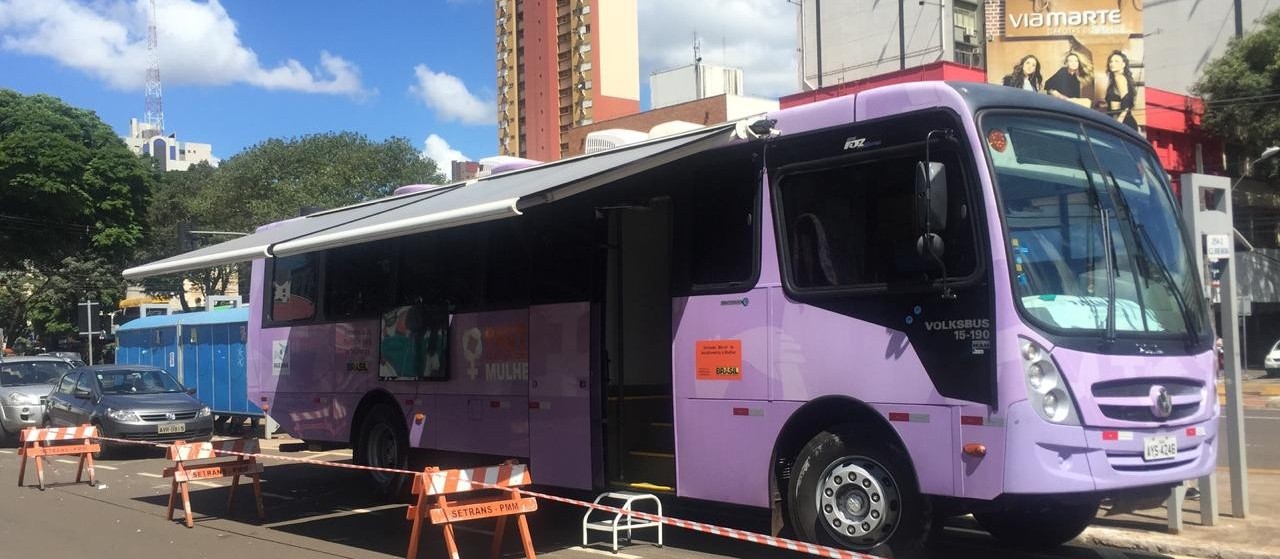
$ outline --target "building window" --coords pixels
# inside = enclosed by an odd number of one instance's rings
[[[963,43],[972,45],[976,45],[979,41],[978,34],[978,22],[976,6],[968,6],[962,3],[958,2],[953,5],[954,38],[957,43]]]

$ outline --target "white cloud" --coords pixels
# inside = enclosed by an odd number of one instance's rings
[[[269,89],[363,97],[371,93],[362,86],[359,68],[349,61],[322,50],[318,67],[310,68],[292,57],[272,66],[263,66],[256,53],[241,42],[235,21],[217,0],[158,0],[157,11],[160,73],[164,84],[223,85],[241,83]],[[103,0],[83,4],[69,0],[0,0],[0,49],[49,58],[61,64],[84,72],[119,90],[139,89],[144,85],[147,62],[147,26],[149,3],[145,0]]]
[[[747,95],[772,98],[799,91],[797,76],[796,6],[783,0],[645,0],[638,3],[641,80],[646,82],[652,72],[691,64],[693,60],[693,39],[695,31],[701,39],[703,62],[742,68]]]
[[[469,161],[470,159],[458,150],[452,148],[446,140],[433,133],[426,138],[424,145],[423,155],[435,161],[441,172],[442,172],[452,180],[452,167],[451,163],[454,161]]]
[[[443,121],[457,121],[467,124],[477,125],[492,124],[496,121],[496,103],[493,99],[483,100],[472,94],[458,77],[442,72],[435,72],[425,65],[421,64],[414,67],[417,83],[410,86],[409,91],[416,96],[428,107],[436,111]]]

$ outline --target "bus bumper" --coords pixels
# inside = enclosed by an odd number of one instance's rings
[[[1051,494],[1112,491],[1137,487],[1174,484],[1207,475],[1213,471],[1216,461],[1217,418],[1182,426],[1135,429],[1100,428],[1049,424],[1038,416],[1026,400],[1012,405],[1007,418],[1007,440],[1004,494]],[[1173,437],[1178,444],[1175,457],[1149,461],[1144,459],[1144,445],[1152,437]]]

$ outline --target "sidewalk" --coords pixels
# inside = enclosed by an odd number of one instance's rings
[[[1167,533],[1167,509],[1163,508],[1132,512],[1118,511],[1104,507],[1093,524],[1078,539],[1086,543],[1118,548],[1209,559],[1254,559],[1280,557],[1280,472],[1268,470],[1251,470],[1249,475],[1250,515],[1243,520],[1221,515],[1215,527],[1200,526],[1199,500],[1186,500],[1184,507],[1184,525],[1182,533],[1178,535]],[[1230,515],[1230,480],[1226,469],[1218,469],[1219,514]]]
[[[1245,408],[1280,408],[1280,377],[1265,378],[1262,370],[1247,370],[1245,374],[1242,389]],[[1219,401],[1225,406],[1225,385],[1220,383],[1218,387]]]

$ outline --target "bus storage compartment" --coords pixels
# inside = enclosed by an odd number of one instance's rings
[[[592,490],[592,435],[591,398],[593,385],[591,371],[590,302],[532,306],[529,312],[529,396],[528,407],[530,467],[538,471],[540,483],[556,486]]]
[[[759,507],[770,507],[768,494],[771,447],[788,418],[801,406],[803,402],[771,402],[755,400],[725,400],[680,398],[676,402],[676,420],[680,427],[677,443],[677,487],[679,496]]]
[[[426,418],[426,429],[437,430],[438,449],[442,450],[519,457],[527,457],[529,453],[528,414],[528,398],[523,396],[436,394],[435,401],[439,412]]]

